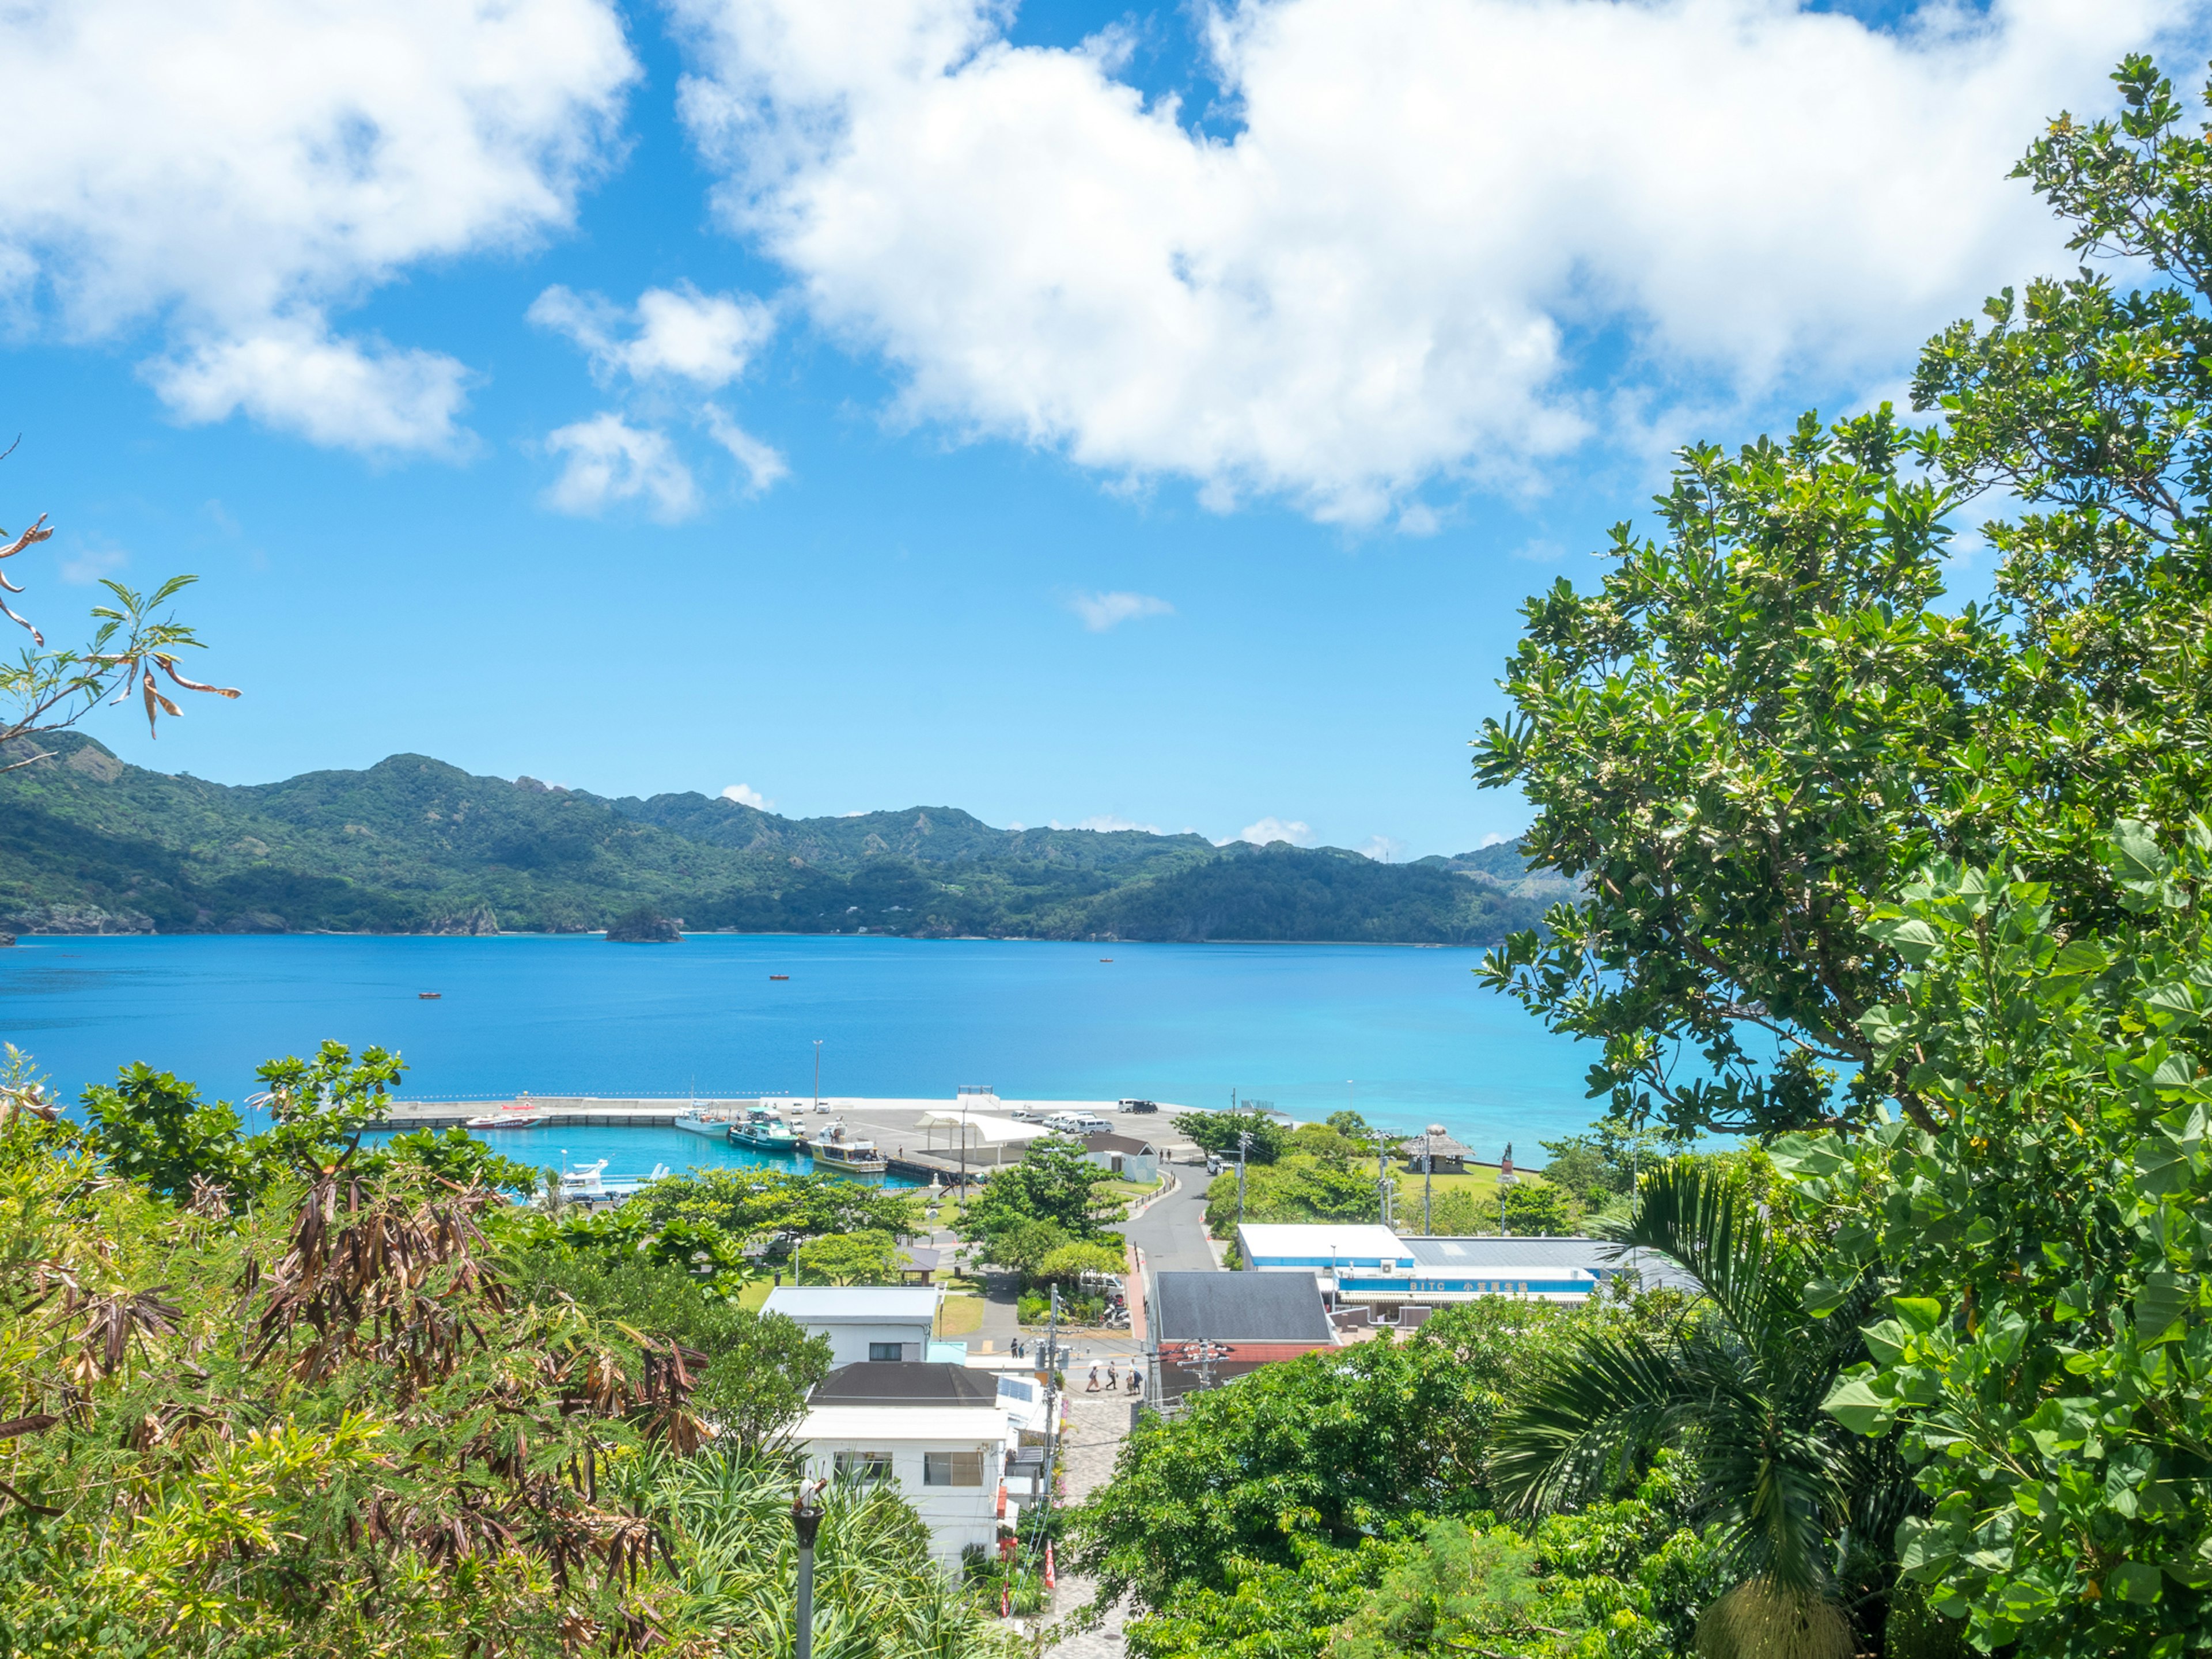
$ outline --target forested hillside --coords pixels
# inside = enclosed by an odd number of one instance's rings
[[[90,738],[71,733],[47,741],[52,757],[0,777],[0,925],[18,931],[584,931],[642,906],[679,919],[690,929],[1190,940],[1215,939],[1488,944],[1538,918],[1545,899],[1515,890],[1518,857],[1486,848],[1478,869],[1456,860],[1389,866],[1339,849],[1212,845],[1200,836],[994,828],[957,809],[920,807],[840,818],[792,819],[698,793],[611,799],[524,780],[478,777],[423,756],[398,755],[365,770],[312,773],[268,786],[231,787],[131,767]]]

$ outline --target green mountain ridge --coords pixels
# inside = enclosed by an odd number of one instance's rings
[[[1341,849],[1212,845],[1199,835],[996,829],[956,808],[922,807],[832,818],[793,819],[700,793],[608,799],[535,781],[475,776],[426,756],[397,754],[362,771],[318,771],[268,785],[228,786],[132,767],[81,733],[43,742],[46,757],[0,776],[0,926],[19,932],[584,932],[646,906],[698,930],[1190,941],[1219,939],[1485,945],[1535,921],[1564,883],[1524,872],[1512,848],[1389,866]],[[40,752],[20,744],[8,761]]]

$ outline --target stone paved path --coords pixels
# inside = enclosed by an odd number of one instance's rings
[[[1070,1502],[1079,1502],[1110,1475],[1115,1456],[1128,1430],[1130,1396],[1086,1394],[1087,1364],[1083,1372],[1071,1374],[1073,1413],[1064,1443],[1065,1491]],[[1046,1650],[1054,1659],[1122,1659],[1122,1609],[1116,1608],[1095,1629],[1054,1638],[1051,1626],[1045,1631]],[[1055,1607],[1062,1617],[1086,1605],[1091,1598],[1092,1584],[1080,1576],[1066,1572],[1059,1577]]]

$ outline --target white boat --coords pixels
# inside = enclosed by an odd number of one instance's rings
[[[514,1106],[466,1120],[464,1127],[472,1130],[500,1130],[532,1127],[550,1121],[550,1113],[524,1107]]]
[[[728,1133],[733,1119],[726,1108],[701,1108],[695,1105],[674,1118],[673,1127],[715,1139],[724,1139]]]
[[[586,1200],[610,1196],[604,1176],[609,1160],[604,1158],[592,1164],[563,1169],[560,1175],[560,1189],[562,1198]]]
[[[884,1174],[888,1163],[872,1139],[849,1133],[841,1120],[830,1126],[826,1134],[811,1141],[807,1152],[818,1167],[858,1174]]]

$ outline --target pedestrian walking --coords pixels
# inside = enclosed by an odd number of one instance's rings
[[[1101,1386],[1098,1364],[1095,1360],[1091,1364],[1087,1389],[1088,1392],[1098,1392]]]
[[[1141,1394],[1143,1386],[1143,1374],[1139,1364],[1133,1360],[1127,1376],[1127,1384],[1128,1391],[1134,1394]]]
[[[1120,1384],[1115,1359],[1109,1358],[1107,1363],[1105,1382],[1107,1392],[1118,1391]]]

